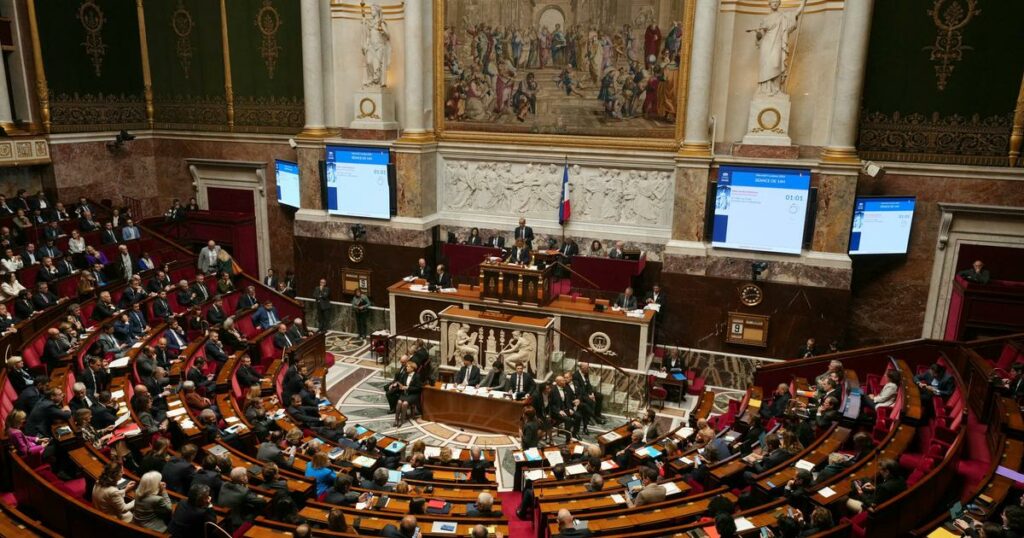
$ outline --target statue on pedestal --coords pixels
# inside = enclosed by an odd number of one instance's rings
[[[370,15],[367,19],[364,12],[362,21],[363,33],[362,53],[364,57],[365,69],[363,88],[382,88],[387,86],[387,71],[391,53],[390,36],[387,23],[384,18],[380,5],[374,4],[370,10]],[[361,2],[361,7],[365,6]]]
[[[803,0],[796,12],[791,14],[780,12],[781,0],[769,0],[770,14],[762,19],[757,28],[747,31],[755,33],[756,43],[759,50],[758,95],[774,96],[780,93],[786,93],[785,83],[789,73],[790,65],[789,57],[791,53],[790,36],[798,27],[799,20],[807,4],[807,0]]]

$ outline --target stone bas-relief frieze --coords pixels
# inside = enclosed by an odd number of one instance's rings
[[[564,165],[552,163],[547,164],[450,160],[445,163],[442,198],[443,210],[465,213],[517,216],[521,215],[551,218],[559,206]],[[572,220],[592,223],[637,225],[666,228],[670,226],[673,197],[673,172],[666,170],[642,170],[571,165],[569,173]]]

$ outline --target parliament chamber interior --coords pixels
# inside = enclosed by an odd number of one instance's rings
[[[1007,537],[1024,537],[1024,142],[1024,2],[974,0],[0,0],[0,513],[0,537],[574,537]]]

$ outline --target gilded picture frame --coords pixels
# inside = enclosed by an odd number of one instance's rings
[[[695,0],[675,0],[670,9],[679,10],[679,20],[682,36],[678,51],[678,67],[674,80],[676,89],[674,119],[669,126],[668,133],[662,132],[657,136],[618,136],[608,132],[568,132],[564,133],[550,132],[498,132],[466,128],[466,122],[449,121],[446,112],[449,84],[447,76],[452,73],[446,63],[446,23],[449,5],[460,0],[437,0],[433,6],[434,136],[440,141],[542,145],[554,145],[566,147],[609,148],[624,148],[669,151],[678,151],[682,143],[688,90],[690,53],[692,46]],[[559,0],[485,0],[499,5],[508,2],[521,2],[525,4],[536,4],[534,12],[543,12],[552,6],[565,7],[566,2]],[[644,37],[644,28],[639,28],[640,39]],[[617,3],[626,0],[610,0]]]

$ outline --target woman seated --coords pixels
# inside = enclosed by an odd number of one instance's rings
[[[27,435],[22,431],[27,415],[23,410],[12,410],[7,418],[6,425],[7,436],[19,456],[29,458],[29,460],[38,464],[42,459],[50,459],[55,451],[55,446],[50,446],[50,439]]]
[[[135,502],[133,512],[134,522],[142,527],[160,532],[165,532],[172,513],[172,505],[160,472],[150,471],[142,476],[135,492]]]
[[[336,479],[336,474],[330,467],[327,452],[319,451],[312,458],[305,471],[305,476],[315,480],[317,497],[323,495],[332,488]]]
[[[0,300],[7,300],[17,297],[20,292],[26,289],[18,280],[15,271],[6,273],[0,286]]]
[[[417,365],[412,360],[405,364],[406,370],[406,374],[399,382],[398,391],[399,395],[399,399],[396,411],[395,427],[400,426],[406,419],[410,418],[412,407],[419,404],[420,395],[422,390],[422,381],[417,371]]]
[[[118,487],[123,477],[123,467],[118,461],[111,461],[106,466],[94,485],[92,492],[92,501],[94,506],[103,513],[119,518],[123,521],[130,522],[134,519],[132,511],[135,505],[135,501],[125,502],[125,495],[135,490],[136,482],[128,482],[124,489]]]
[[[104,265],[108,265],[109,261],[106,255],[102,252],[97,250],[91,246],[87,246],[85,252],[85,258],[88,265],[93,266],[97,264]]]
[[[68,252],[71,254],[83,254],[86,250],[87,246],[85,240],[77,229],[71,231],[71,236],[68,241]]]

